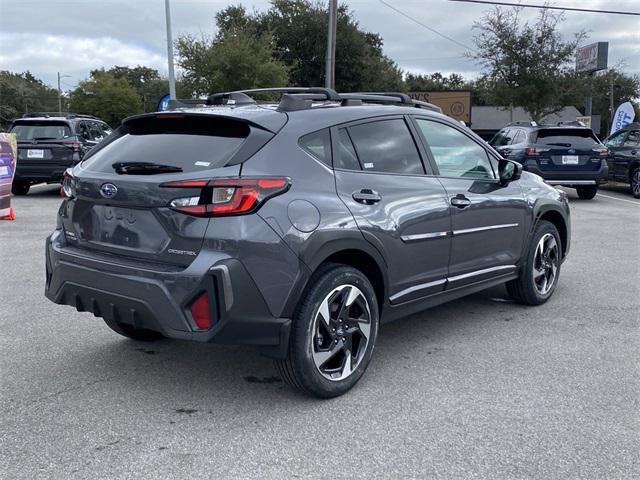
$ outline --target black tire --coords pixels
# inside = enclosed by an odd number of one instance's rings
[[[579,198],[584,200],[588,200],[593,199],[596,195],[598,191],[598,187],[596,186],[583,186],[581,187],[577,187],[576,190]]]
[[[29,183],[19,182],[14,182],[12,185],[12,193],[17,196],[22,196],[27,195],[30,189],[30,185]]]
[[[365,275],[352,267],[336,264],[331,264],[324,267],[313,276],[300,302],[293,319],[287,358],[275,361],[276,367],[284,381],[307,395],[322,398],[331,398],[344,394],[356,384],[364,373],[371,359],[378,331],[379,319],[379,309],[374,289]],[[321,322],[321,305],[326,304],[331,308],[330,298],[336,298],[335,304],[343,303],[339,309],[332,312],[328,310],[330,319],[327,324],[335,325],[339,322],[347,328],[338,327],[337,331],[317,322]],[[320,329],[326,329],[324,337],[329,350],[336,349],[336,353],[320,366],[316,365],[318,355],[325,352],[320,344],[323,338]],[[345,319],[353,315],[352,308],[362,312],[361,319],[368,317],[368,321],[354,322]],[[351,291],[358,297],[349,306],[345,306]],[[333,362],[339,364],[337,367],[327,367],[322,374],[321,369]],[[353,356],[346,352],[356,352],[356,364],[352,363]],[[363,345],[359,339],[356,346],[357,334],[361,339],[369,337]],[[335,379],[329,379],[326,375],[335,375]],[[347,339],[350,331],[356,332]],[[334,368],[337,373],[328,373]],[[342,330],[344,337],[339,337]],[[344,341],[344,349],[340,344]],[[345,318],[343,324],[341,318]]]
[[[507,290],[512,299],[519,303],[527,305],[539,305],[545,303],[552,295],[555,290],[560,275],[561,265],[562,246],[560,237],[556,228],[553,224],[542,219],[537,225],[531,238],[530,243],[527,249],[526,258],[521,268],[519,278],[506,283]],[[537,274],[546,267],[539,268],[540,264],[537,259],[538,247],[542,239],[548,235],[552,235],[556,243],[557,249],[556,268],[552,283],[547,291],[541,291],[538,280],[534,280],[534,267]]]
[[[640,167],[636,167],[630,174],[629,178],[630,188],[631,194],[636,198],[640,199]]]
[[[144,329],[137,329],[130,325],[116,322],[110,320],[104,319],[105,322],[108,327],[115,332],[123,336],[137,341],[148,342],[160,340],[166,338],[160,333],[152,330]]]

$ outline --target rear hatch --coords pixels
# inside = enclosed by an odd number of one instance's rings
[[[16,134],[18,146],[17,168],[21,175],[27,174],[31,177],[48,179],[54,172],[58,176],[74,162],[74,154],[77,150],[77,139],[73,134],[70,126],[65,120],[44,120],[17,120],[11,128],[11,132]],[[76,152],[75,161],[79,158]]]
[[[189,265],[200,251],[210,219],[184,214],[168,207],[175,198],[193,197],[197,200],[204,190],[201,186],[192,188],[167,188],[163,183],[175,181],[240,176],[241,162],[248,158],[274,135],[270,132],[243,120],[207,115],[195,115],[166,113],[135,117],[125,123],[108,139],[93,150],[73,171],[74,196],[68,203],[68,211],[63,221],[67,241],[71,246],[103,254],[183,266]]]
[[[533,140],[534,148],[527,150],[533,153],[541,170],[546,171],[578,171],[583,172],[598,171],[606,148],[601,144],[591,129],[583,128],[550,128],[538,130]]]

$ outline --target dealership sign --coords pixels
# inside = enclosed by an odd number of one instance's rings
[[[578,48],[576,52],[576,72],[593,72],[606,69],[608,60],[608,42],[598,42]]]
[[[409,96],[414,99],[431,103],[441,108],[443,113],[459,121],[465,122],[468,126],[471,121],[471,91],[451,90],[449,91],[419,91],[409,92]]]

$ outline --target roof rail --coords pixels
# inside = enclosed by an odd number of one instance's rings
[[[561,121],[557,122],[556,126],[569,126],[579,127],[583,127],[587,126],[581,121],[579,121],[575,120],[577,121]]]
[[[343,99],[354,100],[360,100],[366,103],[398,104],[412,106],[418,108],[422,108],[437,112],[442,113],[441,108],[433,104],[427,102],[416,100],[404,93],[400,92],[361,92],[359,93],[341,93],[340,95]]]
[[[506,126],[531,126],[535,127],[539,125],[534,121],[515,121],[507,124]]]
[[[80,114],[68,112],[32,112],[30,113],[23,114],[22,118],[29,118],[46,117],[44,118],[53,117],[62,117],[70,119],[71,118],[86,118],[99,120],[99,118],[91,115],[84,114]]]
[[[251,103],[247,99],[254,100],[250,97],[255,94],[268,93],[279,93],[283,95],[288,94],[312,94],[322,96],[312,99],[317,100],[339,101],[340,97],[336,91],[332,89],[321,87],[277,87],[273,88],[259,88],[231,91],[233,92],[217,93],[209,96],[207,100],[207,105],[219,105],[221,101],[226,98],[233,99],[234,95],[237,99],[241,99],[246,103]]]

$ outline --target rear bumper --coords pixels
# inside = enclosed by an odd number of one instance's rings
[[[27,163],[23,159],[17,162],[13,181],[39,183],[48,182],[53,183],[61,181],[66,169],[75,166],[80,158],[72,160],[66,161],[57,161],[53,163],[39,162],[38,163],[32,162]]]
[[[79,311],[91,312],[95,316],[141,328],[157,331],[170,338],[200,341],[258,346],[265,355],[281,359],[286,355],[291,319],[273,317],[248,271],[239,260],[220,255],[216,258],[199,258],[186,269],[158,270],[146,266],[131,267],[84,255],[82,250],[66,246],[61,231],[56,231],[46,240],[46,279],[45,296],[55,303],[73,306]],[[188,309],[191,303],[201,292],[208,292],[212,324],[209,330],[198,330]]]
[[[567,171],[554,171],[542,170],[535,164],[527,163],[524,168],[528,171],[538,175],[544,179],[546,183],[553,185],[572,186],[596,186],[606,182],[608,175],[608,166],[603,162],[598,170],[584,171],[577,170]]]

